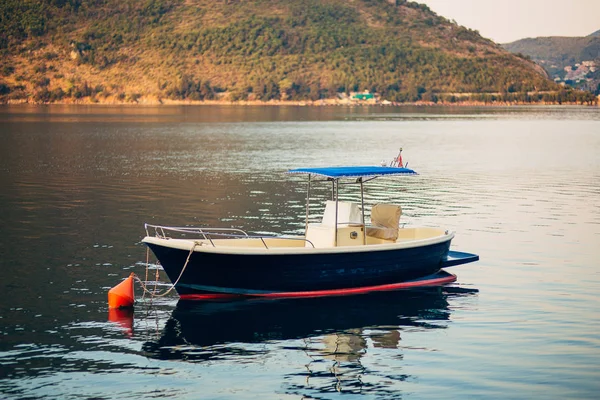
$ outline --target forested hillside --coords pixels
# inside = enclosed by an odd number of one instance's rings
[[[131,0],[27,0],[3,0],[0,4],[0,101],[57,102],[63,101],[112,102],[164,102],[170,100],[314,100],[339,97],[343,93],[366,91],[377,94],[383,99],[399,102],[432,101],[457,101],[461,99],[544,101],[578,101],[577,94],[562,92],[545,74],[543,70],[525,58],[514,56],[476,32],[452,23],[429,10],[425,5],[401,0]]]
[[[584,90],[600,95],[600,30],[585,37],[547,37],[529,38],[502,45],[509,51],[529,57],[535,62],[545,68],[551,79],[569,86]]]
[[[561,70],[565,67],[588,60],[600,60],[600,33],[596,32],[586,37],[550,37],[528,38],[509,43],[502,46],[513,53],[521,53],[530,57],[534,60],[548,65],[549,70],[553,64],[555,69]]]

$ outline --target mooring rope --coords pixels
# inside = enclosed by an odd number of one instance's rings
[[[134,274],[135,278],[143,289],[144,295],[141,297],[144,298],[145,293],[148,293],[152,298],[157,297],[163,297],[170,293],[175,287],[183,275],[184,272],[194,251],[196,246],[201,245],[201,242],[194,241],[194,242],[187,257],[186,261],[178,277],[169,289],[165,292],[160,294],[156,294],[156,290],[158,278],[158,269],[156,274],[154,290],[150,291],[147,287],[137,275],[138,274]],[[147,283],[148,271],[148,257],[147,255],[146,274],[146,281]]]
[[[145,278],[145,282],[149,281],[148,280],[149,264],[149,247],[146,246],[146,259]],[[142,300],[145,298],[146,290],[143,291]],[[136,275],[135,275],[136,277],[138,276]]]

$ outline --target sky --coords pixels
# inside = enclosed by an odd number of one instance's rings
[[[436,13],[450,20],[454,19],[458,24],[479,31],[481,35],[498,43],[506,43],[529,37],[552,36],[586,36],[600,29],[600,0],[565,0],[561,1],[553,0],[415,0],[426,5]]]

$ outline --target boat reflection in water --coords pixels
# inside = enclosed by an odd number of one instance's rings
[[[455,287],[437,287],[424,289],[379,293],[355,296],[275,300],[245,300],[226,302],[209,302],[179,301],[158,339],[147,341],[143,346],[144,353],[151,358],[192,362],[202,362],[214,359],[249,357],[258,359],[269,353],[282,350],[302,352],[300,356],[305,367],[291,374],[286,374],[287,391],[291,393],[303,393],[308,383],[312,390],[323,391],[347,391],[351,392],[363,390],[362,376],[368,375],[361,363],[361,358],[369,351],[378,351],[382,348],[399,349],[402,331],[406,329],[447,329],[450,316],[449,299],[474,295],[478,290]],[[257,343],[267,344],[259,346],[251,345]]]

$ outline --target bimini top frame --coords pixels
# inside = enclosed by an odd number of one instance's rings
[[[416,175],[417,173],[411,169],[399,167],[375,166],[343,166],[339,167],[304,168],[302,168],[289,170],[288,173],[311,174],[335,179],[344,178],[372,177],[392,175]]]
[[[306,202],[305,236],[308,229],[311,180],[311,176],[315,175],[327,178],[327,180],[332,182],[332,200],[336,200],[335,217],[335,237],[334,242],[337,247],[338,215],[338,207],[339,180],[343,178],[357,178],[355,182],[360,184],[361,198],[361,207],[363,228],[365,224],[364,205],[364,190],[363,183],[381,176],[408,175],[414,175],[418,174],[414,170],[402,167],[372,166],[343,166],[339,167],[301,168],[289,170],[288,173],[295,174],[308,174],[308,184]],[[366,244],[366,229],[363,229],[363,244]]]

